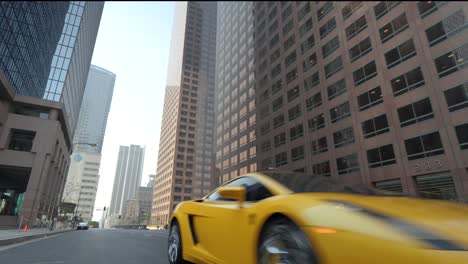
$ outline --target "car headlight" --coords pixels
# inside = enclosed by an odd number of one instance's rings
[[[434,249],[441,250],[446,250],[463,251],[468,250],[460,246],[459,246],[448,240],[443,238],[432,232],[419,227],[414,224],[389,216],[376,212],[348,202],[333,200],[328,200],[328,202],[340,207],[346,208],[354,212],[368,216],[393,227],[408,235],[414,239],[419,240],[429,245]]]

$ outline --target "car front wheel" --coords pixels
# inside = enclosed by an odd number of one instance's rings
[[[171,228],[169,237],[168,242],[168,253],[169,263],[174,264],[181,264],[185,263],[183,259],[182,258],[182,243],[178,224],[174,223]]]
[[[285,263],[289,264],[295,263],[299,264],[303,263],[316,264],[318,263],[317,259],[311,247],[308,239],[300,229],[299,227],[289,220],[284,218],[278,218],[267,223],[262,232],[259,243],[257,255],[258,259],[257,263],[261,264],[272,263]]]

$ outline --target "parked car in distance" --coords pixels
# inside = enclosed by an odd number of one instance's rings
[[[89,228],[89,226],[87,222],[80,222],[77,227],[77,230],[88,230]]]

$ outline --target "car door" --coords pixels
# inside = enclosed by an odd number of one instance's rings
[[[246,189],[246,201],[242,203],[241,208],[239,201],[231,201],[223,199],[216,191],[209,196],[201,203],[200,214],[193,217],[193,222],[194,232],[201,247],[209,253],[213,258],[211,261],[218,263],[248,263],[253,260],[250,257],[252,253],[251,251],[254,246],[254,227],[255,209],[257,202],[273,195],[270,191],[258,181],[252,177],[247,176],[234,180],[224,186],[244,186]]]

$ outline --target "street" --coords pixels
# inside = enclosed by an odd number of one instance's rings
[[[114,264],[123,263],[136,263],[140,264],[151,263],[165,264],[168,263],[166,250],[167,248],[167,231],[132,230],[112,229],[103,230],[93,229],[80,231],[73,231],[38,241],[27,242],[25,244],[13,247],[0,247],[0,263],[19,264],[86,264],[97,263],[101,264],[110,263]]]

